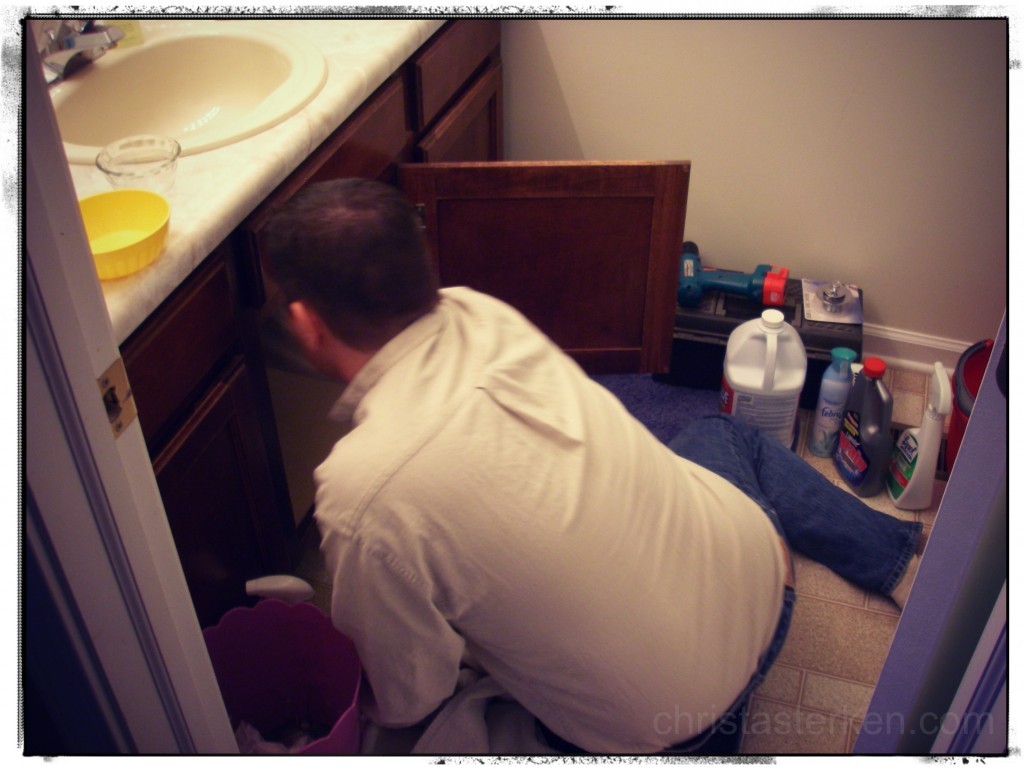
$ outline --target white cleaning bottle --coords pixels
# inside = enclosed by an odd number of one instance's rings
[[[804,384],[807,362],[805,347],[796,329],[786,321],[783,313],[776,309],[765,309],[760,317],[743,323],[732,332],[727,343],[723,371],[720,408],[722,412],[733,415],[788,447],[794,445],[800,394]]]
[[[938,455],[942,439],[944,422],[952,407],[951,379],[940,362],[935,362],[931,381],[928,405],[920,427],[905,430],[897,440],[887,478],[887,490],[896,507],[909,510],[925,509],[931,507]]]
[[[857,355],[854,350],[844,347],[837,347],[831,350],[832,362],[823,374],[808,448],[813,455],[826,458],[831,456],[843,415],[846,402],[853,380],[851,365],[855,360]]]

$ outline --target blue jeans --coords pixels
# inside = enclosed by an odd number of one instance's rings
[[[763,509],[789,547],[818,561],[859,586],[888,595],[901,578],[915,550],[922,524],[902,521],[866,506],[856,497],[831,483],[792,451],[739,420],[723,414],[696,420],[668,443],[674,452],[729,480]],[[750,695],[761,684],[785,642],[795,603],[795,592],[787,585],[775,635],[748,684],[723,717],[704,733],[661,753],[728,753],[738,751]]]
[[[668,444],[673,451],[727,479],[757,503],[765,511],[793,549],[825,565],[838,574],[860,587],[889,595],[902,576],[915,550],[921,531],[921,523],[902,521],[870,508],[853,495],[834,485],[790,450],[737,419],[722,414],[697,420],[686,428]]]
[[[668,443],[671,450],[728,480],[761,506],[789,547],[820,562],[857,585],[888,595],[902,576],[916,548],[922,524],[902,521],[866,506],[855,496],[831,483],[789,449],[737,419],[721,414],[694,421]],[[775,634],[744,691],[712,727],[687,741],[663,750],[661,754],[726,754],[738,752],[750,694],[760,685],[784,645],[795,603],[795,592],[787,585]],[[585,753],[560,738],[541,725],[549,744],[566,753]]]

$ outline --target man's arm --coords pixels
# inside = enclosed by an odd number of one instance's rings
[[[371,692],[364,700],[365,710],[372,720],[383,726],[402,727],[419,723],[454,693],[465,646],[464,640],[450,625],[432,600],[430,585],[383,552],[368,549],[356,541],[326,532],[323,547],[333,581],[332,618],[335,626],[355,643]]]

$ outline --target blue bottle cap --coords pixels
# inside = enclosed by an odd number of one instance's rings
[[[831,350],[831,355],[833,360],[841,360],[851,363],[857,360],[857,353],[852,349],[845,347],[836,347]]]

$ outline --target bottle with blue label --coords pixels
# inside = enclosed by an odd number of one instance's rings
[[[844,347],[837,347],[831,350],[832,361],[822,377],[818,400],[808,446],[811,453],[820,457],[831,457],[853,379],[851,366],[858,356],[854,350]]]
[[[885,362],[875,356],[864,359],[863,368],[850,392],[833,453],[833,462],[840,476],[858,497],[870,497],[880,492],[885,484],[893,447],[893,438],[891,433],[892,397],[882,380],[886,367]]]

